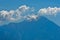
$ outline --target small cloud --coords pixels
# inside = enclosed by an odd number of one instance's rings
[[[33,20],[37,20],[38,16],[39,15],[32,14],[30,15],[25,16],[25,19],[28,20],[32,21]]]
[[[54,7],[55,8],[49,7],[47,8],[43,8],[38,11],[39,14],[42,15],[55,15],[60,12],[60,8]]]

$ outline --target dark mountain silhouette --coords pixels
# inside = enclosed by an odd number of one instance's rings
[[[7,25],[3,26],[0,27],[0,40],[60,40],[60,27],[46,18],[44,17],[40,17],[37,21],[33,21],[29,22],[30,21],[24,21],[20,23],[11,23]]]

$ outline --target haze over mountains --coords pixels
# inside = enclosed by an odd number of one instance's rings
[[[25,21],[18,23],[11,23],[7,25],[1,26],[0,29],[0,40],[60,40],[60,27],[46,18],[42,16],[36,21],[37,20],[33,21],[33,19],[30,23],[30,21]]]

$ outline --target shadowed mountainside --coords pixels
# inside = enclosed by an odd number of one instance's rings
[[[44,17],[40,17],[37,21],[33,21],[29,22],[30,21],[24,21],[20,23],[11,23],[7,25],[3,26],[0,27],[0,40],[60,40],[60,27],[52,22],[46,18]]]

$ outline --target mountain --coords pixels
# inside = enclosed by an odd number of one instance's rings
[[[33,21],[29,22],[30,21],[24,21],[20,23],[11,23],[7,25],[1,26],[0,29],[0,40],[60,40],[60,27],[46,18],[44,17],[40,17],[37,21]]]

